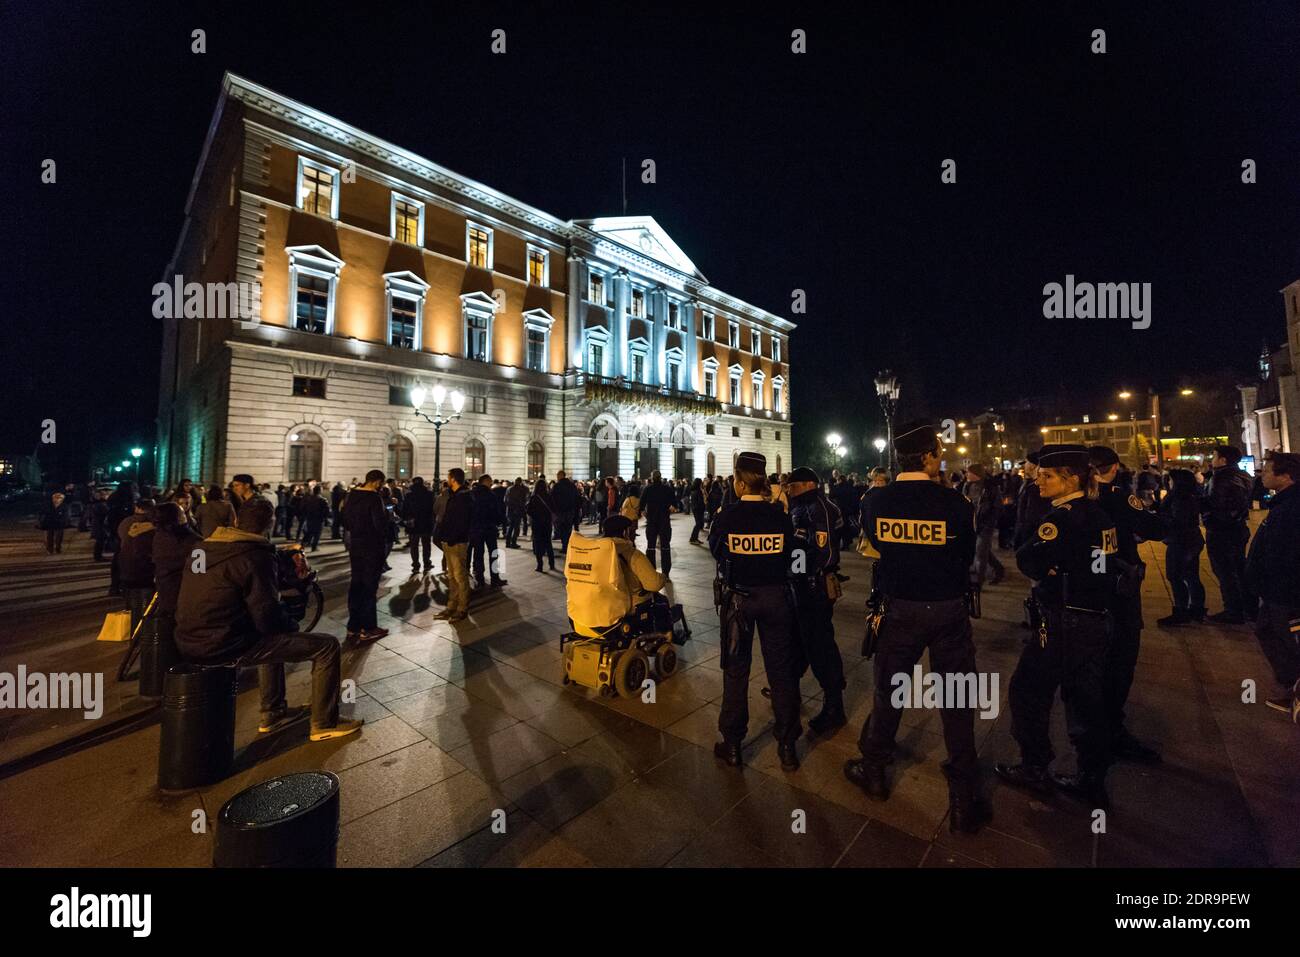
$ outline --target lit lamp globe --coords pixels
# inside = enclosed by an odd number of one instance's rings
[[[847,448],[843,445],[836,447],[835,454],[840,458],[844,458],[847,453]]]
[[[130,451],[131,456],[136,459],[140,458],[143,452],[143,449],[139,447],[133,447]]]
[[[877,438],[873,440],[873,445],[878,453],[883,453],[886,446],[886,440],[882,438]]]
[[[440,384],[436,384],[432,390],[432,396],[435,406],[441,406],[445,400],[447,395],[447,390]]]
[[[465,401],[465,397],[463,393],[458,390],[453,390],[450,395],[453,410],[457,415],[462,411]]]
[[[423,387],[417,386],[410,389],[409,397],[413,407],[417,409],[423,405],[426,397],[426,391]]]

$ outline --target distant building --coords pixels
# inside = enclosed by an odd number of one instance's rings
[[[158,479],[221,481],[247,471],[260,481],[347,480],[377,466],[398,479],[434,473],[435,428],[414,414],[408,397],[413,387],[458,389],[466,398],[462,416],[441,430],[441,467],[503,478],[553,476],[561,467],[578,477],[645,475],[656,468],[672,478],[729,473],[739,450],[766,453],[771,472],[791,468],[789,342],[794,324],[715,288],[653,218],[644,215],[565,221],[303,104],[228,73],[193,180],[184,227],[154,305],[165,331],[158,425]],[[564,162],[563,149],[540,150],[528,160]],[[179,293],[193,281],[200,301]]]
[[[1296,358],[1300,356],[1300,279],[1281,289],[1286,319],[1287,342],[1276,349],[1266,346],[1260,356],[1258,381],[1239,386],[1243,413],[1241,437],[1245,452],[1259,460],[1264,452],[1273,449],[1291,452],[1300,451],[1300,391],[1295,366]]]

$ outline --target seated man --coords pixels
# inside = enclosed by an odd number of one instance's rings
[[[296,634],[297,625],[280,604],[276,578],[275,551],[266,534],[274,519],[274,507],[264,498],[249,498],[239,509],[235,527],[219,527],[201,545],[203,562],[193,561],[185,564],[175,616],[175,642],[182,657],[199,665],[231,662],[240,667],[258,666],[262,700],[260,732],[275,731],[299,717],[303,708],[291,712],[286,703],[284,662],[312,661],[311,741],[320,741],[351,734],[360,728],[363,721],[339,718],[340,676],[340,649],[337,640],[329,635]]]
[[[654,602],[667,603],[658,593],[669,580],[657,571],[645,554],[637,549],[632,540],[636,524],[626,516],[616,514],[605,520],[602,539],[595,542],[586,539],[570,550],[566,562],[566,577],[568,584],[568,610],[576,632],[586,637],[598,637],[637,611],[640,606]]]

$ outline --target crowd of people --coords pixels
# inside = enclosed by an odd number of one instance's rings
[[[828,483],[807,467],[782,475],[766,474],[762,455],[742,452],[730,477],[572,480],[567,474],[503,481],[453,468],[437,484],[392,479],[376,468],[348,483],[258,484],[250,474],[236,474],[225,487],[183,481],[173,488],[66,489],[50,492],[40,518],[49,552],[60,553],[71,499],[82,497],[81,525],[95,540],[95,561],[112,554],[111,593],[124,595],[135,627],[153,600],[157,625],[184,660],[260,668],[263,733],[310,713],[314,741],[353,733],[361,723],[339,715],[340,645],[333,636],[301,633],[279,600],[274,539],[316,550],[327,527],[349,555],[346,640],[361,645],[388,635],[376,616],[380,581],[393,548],[409,548],[413,575],[443,578],[447,602],[438,619],[465,620],[475,595],[503,588],[502,555],[530,536],[536,574],[553,572],[574,531],[589,525],[617,540],[633,607],[670,582],[673,514],[691,516],[690,545],[706,545],[717,561],[724,683],[716,757],[738,767],[748,723],[748,678],[755,633],[762,645],[781,767],[798,770],[800,679],[810,668],[823,691],[822,710],[808,722],[812,734],[828,734],[846,723],[843,664],[834,637],[832,610],[840,595],[840,551],[852,546],[875,559],[877,670],[876,710],[858,742],[864,758],[846,765],[846,776],[877,800],[889,796],[884,774],[899,721],[889,697],[891,668],[905,673],[928,647],[935,670],[975,670],[969,624],[972,592],[1005,579],[999,551],[1014,551],[1016,564],[1034,585],[1024,625],[1036,631],[1012,680],[1013,735],[1022,747],[1022,763],[995,769],[1011,784],[1039,791],[1054,787],[1104,803],[1101,780],[1112,759],[1158,763],[1160,755],[1124,729],[1124,705],[1133,680],[1142,621],[1140,541],[1163,541],[1174,606],[1159,625],[1252,622],[1282,691],[1267,703],[1300,721],[1300,548],[1300,456],[1270,452],[1256,484],[1239,467],[1240,451],[1218,446],[1208,474],[1182,468],[1127,470],[1113,449],[1049,445],[1006,472],[975,464],[947,474],[928,425],[897,438],[901,473],[832,474]],[[967,716],[944,713],[954,830],[976,831],[990,814],[979,793]],[[1048,775],[1047,715],[1059,687],[1080,756],[1079,775]],[[285,701],[284,664],[312,661],[311,709],[290,709]],[[1072,631],[1079,648],[1091,648],[1088,668],[1064,670],[1047,636]],[[1198,567],[1206,549],[1225,607],[1209,615]],[[1251,541],[1247,518],[1260,493],[1269,499],[1268,515]],[[1082,574],[1087,548],[1104,556],[1105,576]]]

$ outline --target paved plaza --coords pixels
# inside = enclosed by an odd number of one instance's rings
[[[1250,628],[1208,625],[1161,631],[1153,622],[1170,609],[1162,546],[1145,544],[1147,628],[1129,710],[1131,731],[1164,750],[1160,767],[1117,766],[1110,779],[1113,808],[1099,835],[1086,808],[1059,797],[1046,803],[998,784],[991,765],[1018,758],[1009,730],[1008,686],[1026,631],[1019,625],[1026,586],[1006,552],[1007,581],[984,590],[983,617],[974,624],[979,669],[999,675],[1000,709],[996,719],[977,720],[978,752],[996,817],[977,837],[949,835],[940,722],[934,710],[905,712],[887,802],[872,802],[842,777],[873,697],[871,663],[859,657],[868,563],[855,554],[845,555],[846,588],[834,618],[849,681],[850,724],[828,739],[801,739],[801,770],[784,774],[777,761],[757,642],[750,697],[751,723],[744,771],[720,768],[712,756],[722,685],[710,556],[704,547],[688,545],[689,520],[674,519],[673,599],[684,604],[693,637],[681,650],[681,671],[657,687],[654,702],[612,700],[563,684],[559,636],[566,626],[563,573],[536,574],[528,548],[505,552],[505,589],[476,593],[469,620],[455,624],[434,620],[444,596],[436,578],[411,578],[409,555],[396,551],[381,586],[380,622],[391,634],[369,647],[344,649],[344,675],[358,683],[354,713],[367,721],[360,735],[312,745],[304,722],[270,738],[257,735],[257,691],[239,695],[236,775],[212,787],[168,798],[156,791],[158,724],[0,779],[0,865],[208,866],[212,853],[212,832],[193,833],[196,810],[211,818],[228,798],[249,785],[285,772],[325,767],[342,779],[341,866],[761,866],[874,867],[1300,865],[1300,804],[1295,785],[1300,729],[1261,703],[1274,686]],[[66,554],[46,557],[29,525],[0,529],[0,670],[104,670],[108,703],[104,722],[145,708],[131,685],[112,681],[123,646],[94,643],[95,631],[106,610],[107,567],[91,562],[87,537],[69,532]],[[0,713],[0,763],[85,730],[78,715]],[[314,555],[330,597],[320,631],[343,636],[347,559],[336,542]],[[1058,703],[1052,727],[1060,766],[1074,765]],[[306,702],[309,670],[299,666],[290,673],[290,702]],[[810,675],[803,682],[805,720],[818,710],[820,690]],[[1242,681],[1258,683],[1260,704],[1242,703]],[[1212,610],[1219,607],[1213,576],[1202,568]]]

